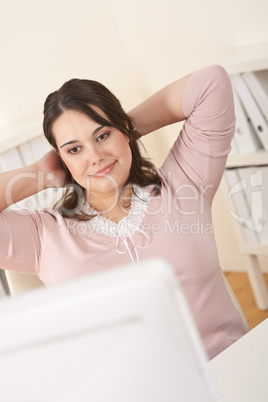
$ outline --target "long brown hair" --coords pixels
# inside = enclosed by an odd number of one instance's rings
[[[132,162],[128,179],[124,186],[136,184],[141,187],[153,185],[153,195],[159,195],[162,183],[160,178],[156,171],[154,166],[150,160],[142,155],[140,148],[140,135],[133,125],[132,121],[122,107],[118,99],[102,84],[96,81],[83,79],[71,79],[62,85],[60,89],[50,94],[47,98],[44,105],[44,109],[43,130],[46,138],[56,151],[58,150],[53,132],[53,125],[56,119],[67,110],[75,110],[85,114],[98,123],[102,125],[114,127],[120,131],[129,138],[129,144],[132,154]],[[86,215],[77,210],[78,205],[80,200],[84,198],[84,190],[73,178],[71,174],[63,162],[62,163],[66,174],[65,191],[60,201],[57,206],[62,215],[69,218],[76,218],[80,220],[92,219],[92,216]],[[107,120],[94,110],[91,105],[97,106],[106,114]]]

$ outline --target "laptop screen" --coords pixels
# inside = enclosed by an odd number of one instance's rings
[[[1,299],[0,308],[0,398],[6,402],[13,401],[23,402],[40,401],[63,402],[74,401],[115,402],[144,401],[164,402],[193,401],[206,402],[215,401],[219,395],[207,366],[206,356],[194,323],[171,266],[163,260],[156,259],[146,261],[138,266],[127,266],[116,268],[47,288],[42,288],[10,298]]]

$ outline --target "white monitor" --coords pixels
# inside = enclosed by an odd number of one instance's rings
[[[125,266],[47,288],[42,288],[10,298],[2,299],[0,303],[0,400],[4,402],[72,402],[76,401],[109,402],[189,402],[206,402],[215,401],[219,395],[209,371],[203,347],[184,298],[178,286],[175,274],[169,264],[162,260],[149,260],[137,266]]]

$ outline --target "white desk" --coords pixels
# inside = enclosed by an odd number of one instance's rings
[[[230,402],[268,402],[268,388],[267,384],[268,372],[268,318],[231,346],[219,355],[210,361],[209,365],[216,378],[216,380],[223,395],[219,401]]]

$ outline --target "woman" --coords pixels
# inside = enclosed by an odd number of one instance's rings
[[[1,266],[15,271],[36,274],[47,285],[130,262],[137,263],[142,259],[159,256],[166,259],[173,265],[198,327],[209,357],[214,357],[244,334],[245,327],[226,291],[218,259],[211,219],[211,205],[222,176],[234,131],[235,120],[232,93],[229,77],[221,66],[210,66],[195,72],[165,87],[127,114],[122,109],[117,99],[101,84],[85,80],[72,80],[64,84],[61,88],[48,96],[44,110],[44,134],[54,149],[36,163],[25,168],[1,174],[1,193],[0,206],[2,211],[10,204],[48,187],[66,186],[66,193],[56,209],[44,211],[5,211],[0,214],[0,258]],[[138,145],[138,138],[159,128],[185,119],[183,128],[161,168],[157,169],[147,160],[141,156]]]

